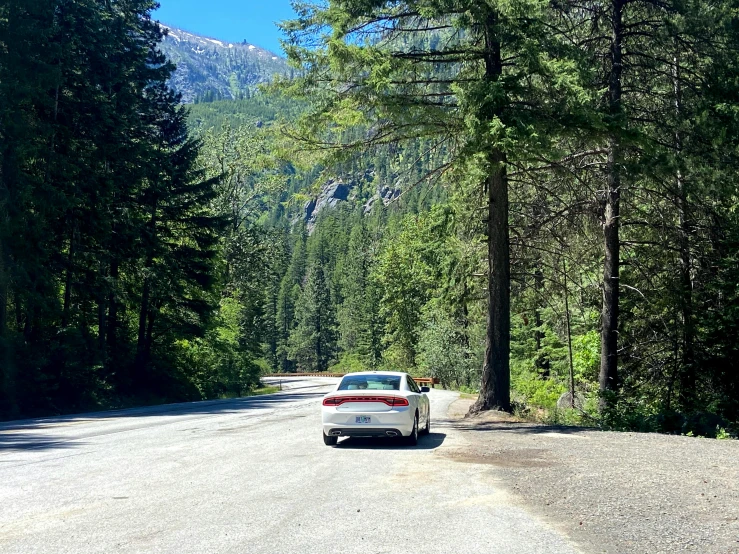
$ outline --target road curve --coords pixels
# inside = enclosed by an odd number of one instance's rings
[[[432,390],[432,433],[411,449],[389,440],[344,440],[334,449],[322,445],[319,400],[335,380],[322,378],[283,379],[281,393],[243,399],[180,404],[65,417],[12,422],[0,425],[0,552],[7,553],[232,553],[441,553],[570,554],[577,551],[562,535],[515,503],[497,484],[489,465],[455,462],[443,452],[465,446],[465,436],[444,419],[456,393]]]

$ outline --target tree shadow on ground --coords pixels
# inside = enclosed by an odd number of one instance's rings
[[[256,396],[232,399],[172,404],[62,416],[5,422],[0,424],[0,451],[69,448],[78,447],[82,444],[80,440],[100,434],[109,434],[109,429],[98,432],[85,427],[84,423],[97,423],[115,419],[120,420],[122,427],[111,432],[131,430],[147,426],[145,422],[146,418],[173,418],[206,415],[223,415],[243,413],[263,409],[275,409],[285,404],[303,401],[317,400],[324,396],[322,392],[309,392],[293,393],[286,392],[270,395]],[[126,419],[132,425],[126,426]],[[156,424],[172,423],[168,421]]]
[[[561,425],[552,425],[527,422],[503,421],[476,421],[473,419],[465,419],[453,423],[454,428],[459,430],[466,431],[480,432],[493,431],[518,434],[563,434],[574,435],[580,433],[592,431],[599,431],[600,429],[592,427],[581,427]]]
[[[53,436],[35,435],[28,433],[15,433],[11,434],[0,434],[0,451],[48,450],[53,449],[66,449],[80,446],[84,443],[77,441],[72,442],[68,439]]]
[[[336,447],[342,449],[360,449],[383,450],[432,450],[442,446],[447,434],[432,432],[427,435],[421,435],[416,446],[405,445],[403,439],[397,438],[368,438],[352,437],[341,439]]]

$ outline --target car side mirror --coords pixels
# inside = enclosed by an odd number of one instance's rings
[[[421,393],[426,393],[430,392],[430,388],[426,386],[420,387]]]

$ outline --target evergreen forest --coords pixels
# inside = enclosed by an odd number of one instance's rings
[[[475,395],[474,411],[498,409],[559,423],[712,436],[739,432],[739,8],[735,0],[346,0],[296,4],[296,19],[282,24],[291,72],[233,101],[208,92],[189,105],[170,87],[175,67],[159,49],[166,31],[150,15],[156,4],[149,0],[4,0],[0,5],[0,418],[14,418],[164,402],[234,397],[253,393],[265,373],[344,372],[386,369],[439,378],[441,385]]]

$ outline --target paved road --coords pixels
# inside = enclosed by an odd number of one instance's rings
[[[431,391],[433,434],[422,438],[417,448],[407,448],[388,440],[347,440],[334,449],[322,445],[318,402],[333,381],[329,378],[286,381],[280,394],[236,400],[194,403],[0,424],[0,550],[3,554],[148,552],[177,553],[463,553],[572,553],[576,550],[554,529],[516,504],[497,486],[490,465],[457,462],[442,453],[466,444],[465,434],[444,421],[449,405],[458,397],[453,392]]]

